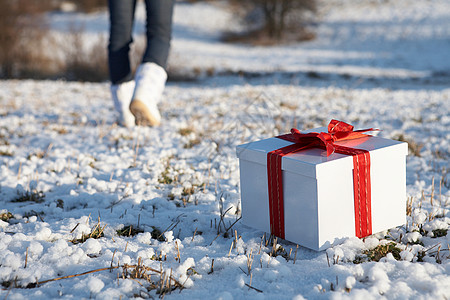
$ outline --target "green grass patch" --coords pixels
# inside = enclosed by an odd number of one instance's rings
[[[353,261],[354,264],[358,264],[370,261],[379,262],[381,258],[386,257],[387,253],[392,253],[393,257],[397,260],[401,259],[400,253],[403,249],[398,248],[396,243],[392,242],[385,244],[381,245],[381,244],[374,248],[370,250],[366,250],[362,252],[362,255],[357,255],[355,259]]]
[[[171,166],[170,168],[170,164],[169,160],[166,164],[166,168],[165,169],[160,175],[158,179],[158,182],[162,184],[171,184],[175,181],[174,180],[170,175],[169,177]]]
[[[397,260],[400,260],[400,255],[401,249],[397,247],[395,243],[392,242],[387,244],[381,245],[379,245],[373,249],[364,251],[363,253],[367,256],[370,261],[374,261],[378,262],[381,258],[385,257],[388,253],[392,253],[393,257]]]

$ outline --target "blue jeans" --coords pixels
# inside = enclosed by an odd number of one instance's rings
[[[134,79],[131,71],[129,54],[130,46],[133,41],[132,34],[136,4],[136,0],[108,0],[108,4],[110,16],[110,34],[108,48],[108,61],[111,84],[117,84]],[[172,29],[172,19],[174,0],[145,0],[147,21],[146,26],[147,44],[145,52],[142,59],[142,63],[149,62],[153,62],[166,69],[167,60],[169,52]]]

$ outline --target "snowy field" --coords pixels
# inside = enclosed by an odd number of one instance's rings
[[[0,81],[0,299],[89,299],[164,298],[177,299],[450,299],[450,233],[450,203],[450,1],[390,1],[323,1],[316,26],[317,39],[311,42],[264,48],[224,44],[217,39],[233,16],[222,3],[176,4],[175,29],[170,65],[201,76],[198,81],[168,83],[161,108],[164,123],[158,128],[122,128],[117,126],[107,83],[98,84],[57,81]],[[276,244],[264,234],[240,223],[239,167],[235,152],[236,145],[286,132],[292,127],[306,129],[325,125],[333,118],[351,123],[357,128],[379,127],[379,136],[408,141],[411,150],[407,160],[407,225],[363,239],[343,239],[325,252],[316,252],[279,239]],[[107,14],[97,13],[92,15],[54,14],[51,21],[55,36],[75,22],[87,22],[87,41],[107,31]],[[138,26],[143,22],[140,6]],[[205,77],[211,69],[216,76]]]

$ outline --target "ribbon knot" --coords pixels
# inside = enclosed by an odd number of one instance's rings
[[[358,130],[354,131],[354,126],[351,125],[342,121],[335,120],[331,120],[328,126],[328,132],[321,132],[301,133],[298,129],[292,128],[291,130],[291,134],[284,135],[278,137],[295,143],[302,147],[302,149],[309,148],[318,147],[326,149],[328,156],[332,154],[336,151],[336,147],[334,142],[339,141],[360,138],[364,136],[363,132],[372,131],[377,130],[372,128],[368,129]]]

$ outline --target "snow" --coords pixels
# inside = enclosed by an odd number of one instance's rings
[[[104,286],[104,285],[103,281],[96,277],[93,277],[88,281],[87,285],[90,292],[96,294],[102,290]]]
[[[91,298],[104,299],[160,296],[144,278],[133,278],[131,267],[126,274],[122,267],[142,265],[172,277],[185,287],[164,294],[166,299],[362,299],[446,299],[450,294],[449,226],[450,92],[450,2],[443,0],[354,1],[335,0],[321,2],[316,31],[317,39],[310,42],[268,47],[223,44],[219,38],[224,29],[240,30],[239,24],[230,26],[232,14],[223,2],[176,3],[174,40],[169,65],[188,74],[201,75],[195,82],[168,82],[161,108],[164,123],[158,128],[121,128],[114,124],[115,115],[107,83],[20,80],[0,81],[0,216],[10,212],[14,217],[0,221],[0,297],[11,299]],[[240,217],[239,167],[235,152],[236,145],[286,132],[292,127],[305,129],[323,126],[332,118],[344,120],[358,128],[379,127],[378,136],[408,140],[411,148],[407,161],[407,194],[410,211],[406,225],[361,240],[356,238],[342,239],[325,252],[315,252],[279,239],[276,246],[285,249],[287,258],[271,255],[272,243],[265,243],[265,234],[236,222],[224,237],[224,230]],[[63,35],[71,25],[85,24],[87,46],[95,37],[106,34],[108,26],[105,11],[89,15],[59,13],[49,15],[54,35]],[[398,248],[399,260],[390,252],[377,262],[367,260],[367,254],[392,243]],[[134,236],[117,234],[129,224],[144,231]],[[98,227],[103,229],[103,237],[77,242]],[[143,14],[140,4],[136,32],[142,32]],[[160,283],[160,273],[152,273],[153,282]],[[41,283],[69,275],[79,276]],[[114,269],[80,274],[110,267]],[[212,69],[213,77],[205,77]]]

